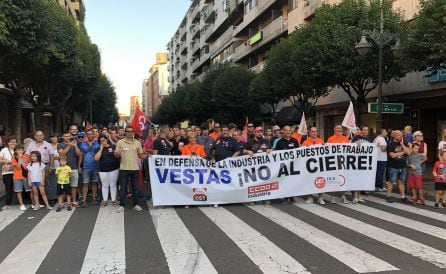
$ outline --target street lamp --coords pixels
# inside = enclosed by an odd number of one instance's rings
[[[376,118],[376,130],[382,129],[382,120],[383,122],[382,113],[382,95],[383,73],[383,49],[385,44],[391,41],[396,38],[396,35],[388,32],[384,32],[384,15],[383,8],[384,4],[382,0],[378,3],[380,3],[380,25],[379,32],[375,31],[364,31],[360,41],[356,45],[355,47],[358,53],[362,56],[367,54],[371,47],[370,43],[367,40],[367,36],[371,38],[373,41],[379,45],[379,55],[378,90],[377,117]],[[395,45],[390,50],[394,51],[399,49],[399,41],[397,41]]]

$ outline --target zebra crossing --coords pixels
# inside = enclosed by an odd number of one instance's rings
[[[20,211],[16,206],[0,212],[0,273],[231,273],[446,273],[446,210],[399,203],[387,204],[381,194],[368,195],[365,204],[328,204],[324,206],[308,204],[299,199],[296,204],[284,205],[278,202],[271,205],[229,205],[217,207],[167,208],[150,208],[140,212],[127,209],[124,213],[117,213],[115,208],[91,206],[85,209],[57,212],[44,209],[37,211]]]

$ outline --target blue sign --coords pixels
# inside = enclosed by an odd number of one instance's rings
[[[446,81],[446,69],[440,69],[428,77],[428,82],[432,84],[433,83],[441,82]]]

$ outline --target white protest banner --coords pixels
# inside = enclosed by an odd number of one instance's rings
[[[216,163],[211,163],[197,156],[162,156],[158,155],[150,157],[149,162],[150,177],[154,206],[163,205],[193,205],[238,203],[281,198],[327,192],[333,192],[353,190],[374,190],[376,170],[377,150],[373,144],[328,144],[300,148],[291,150],[275,151],[268,153],[260,153],[253,156],[245,156],[229,158]]]

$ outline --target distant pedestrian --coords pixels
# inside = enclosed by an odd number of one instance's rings
[[[442,208],[446,207],[446,151],[442,151],[439,155],[440,160],[436,162],[433,168],[433,173],[435,180],[435,201],[434,208]],[[441,198],[442,199],[442,203],[440,203]]]
[[[0,164],[2,164],[2,180],[5,186],[5,204],[2,208],[2,210],[9,209],[11,205],[12,201],[13,189],[13,174],[14,172],[11,160],[12,162],[15,146],[16,148],[17,142],[15,136],[11,136],[5,140],[6,146],[0,150]]]

